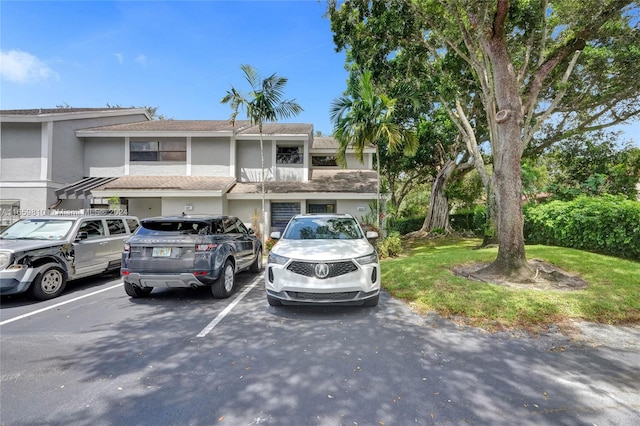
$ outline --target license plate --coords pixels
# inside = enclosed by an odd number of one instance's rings
[[[171,254],[171,247],[153,247],[152,254],[153,257],[169,257]]]

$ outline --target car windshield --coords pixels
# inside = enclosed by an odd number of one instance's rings
[[[184,221],[177,221],[143,221],[137,230],[135,235],[164,235],[171,234],[175,235],[184,234],[207,234],[211,233],[210,228],[210,224],[206,222]]]
[[[73,220],[43,219],[24,219],[15,223],[0,234],[0,239],[32,239],[55,240],[63,239],[69,232],[74,222]]]
[[[287,227],[283,238],[295,240],[320,239],[358,239],[363,238],[362,232],[354,219],[350,218],[307,217],[305,218],[294,218]]]

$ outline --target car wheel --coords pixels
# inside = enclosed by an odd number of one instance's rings
[[[218,279],[213,283],[211,287],[213,296],[217,298],[226,298],[230,296],[233,290],[235,277],[233,264],[230,260],[226,260],[222,273]]]
[[[56,265],[52,264],[44,267],[33,282],[30,290],[33,297],[39,300],[46,300],[54,298],[60,295],[63,291],[66,285],[67,277],[63,269]]]
[[[125,281],[124,284],[125,291],[130,297],[135,298],[139,298],[146,297],[150,294],[153,289],[154,288],[142,288],[135,286],[134,285],[130,283]]]
[[[369,307],[374,307],[378,305],[379,299],[379,294],[374,297],[367,299],[364,302],[364,306]]]
[[[269,305],[272,306],[282,306],[282,304],[280,300],[269,295],[267,295],[267,300]]]
[[[250,272],[255,273],[259,273],[262,269],[262,250],[258,250],[258,252],[255,260],[252,264],[250,268]]]

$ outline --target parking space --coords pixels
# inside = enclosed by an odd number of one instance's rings
[[[221,424],[236,425],[457,424],[612,424],[634,424],[640,405],[639,373],[640,353],[578,344],[558,335],[533,338],[508,334],[490,334],[457,326],[432,315],[421,316],[383,291],[378,307],[340,306],[268,306],[260,275],[240,273],[236,292],[228,299],[214,299],[206,289],[154,290],[150,298],[130,299],[114,277],[75,289],[54,301],[34,303],[12,299],[2,301],[2,320],[47,307],[48,309],[1,326],[1,373],[0,405],[3,425]]]

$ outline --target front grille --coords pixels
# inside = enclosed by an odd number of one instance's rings
[[[352,292],[345,292],[323,293],[297,292],[289,291],[288,290],[287,294],[291,299],[299,301],[310,300],[325,300],[344,301],[348,301],[353,300],[360,293],[356,291]]]
[[[327,262],[326,264],[329,270],[327,276],[322,278],[323,279],[331,278],[347,274],[354,271],[358,270],[358,267],[351,261],[341,261],[339,262]],[[316,266],[322,262],[310,262],[294,261],[286,268],[290,271],[297,274],[309,277],[321,278],[317,276],[315,270],[316,270]]]

